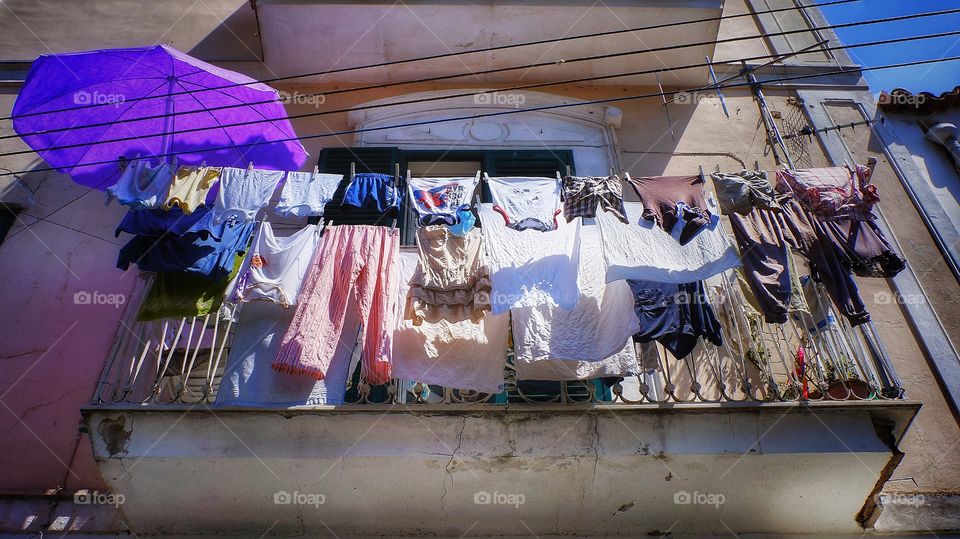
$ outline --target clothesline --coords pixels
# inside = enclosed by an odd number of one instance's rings
[[[194,90],[188,90],[145,96],[129,100],[129,102],[157,99],[161,99],[210,91],[216,91],[254,84],[261,84],[368,69],[453,57],[538,45],[550,44],[568,41],[624,34],[633,34],[640,32],[708,22],[716,22],[746,17],[752,17],[789,11],[801,10],[844,4],[862,0],[834,0],[818,4],[796,5],[779,8],[682,21],[655,24],[640,27],[620,29],[570,36],[482,48],[468,51],[451,52],[344,68],[338,68],[317,72],[309,72],[261,79],[248,82],[221,85]],[[67,109],[57,109],[40,112],[19,114],[15,116],[0,117],[0,121],[37,115],[73,111],[86,108],[93,108],[107,105],[100,103],[93,103]],[[471,76],[477,73],[463,73],[456,76]],[[534,67],[529,65],[513,68],[518,69]],[[752,40],[762,36],[747,36]],[[548,62],[540,65],[549,65],[557,62]],[[813,31],[818,29],[813,28],[802,31]]]
[[[421,126],[482,118],[496,117],[515,114],[546,111],[583,106],[611,103],[667,96],[669,92],[653,92],[651,93],[594,100],[541,106],[522,109],[516,109],[431,120],[427,120],[402,124],[371,127],[308,135],[273,140],[268,144],[273,144],[295,140],[305,140],[361,133]],[[960,60],[960,56],[939,58],[885,65],[857,68],[856,72],[872,71],[956,61]],[[761,82],[782,82],[822,77],[839,74],[846,74],[852,71],[841,69],[827,72],[803,74],[767,80]],[[249,147],[267,144],[262,142],[248,142],[228,146],[196,149],[193,153],[212,152],[223,150],[231,150],[241,147]],[[710,85],[691,90],[691,92],[697,92],[724,88],[749,87],[754,83],[747,82],[743,83],[731,83],[720,86]],[[41,167],[36,169],[0,173],[0,177],[7,176],[16,176],[33,172],[51,171],[58,170],[52,167]],[[119,159],[111,159],[77,164],[70,169],[81,167],[117,163]],[[154,158],[167,158],[177,156],[177,151],[153,155]]]
[[[960,35],[960,30],[918,36],[910,36],[843,45],[825,46],[821,43],[811,45],[808,49],[816,47],[816,50],[804,50],[786,54],[775,54],[754,56],[731,60],[731,63],[761,60],[776,61],[788,55],[799,55],[877,46]],[[215,107],[130,118],[121,118],[106,122],[73,125],[65,127],[0,136],[0,140],[8,138],[44,135],[73,130],[160,119],[189,114],[206,114],[220,110],[258,104],[271,103],[272,101],[231,104]],[[700,68],[711,67],[715,63],[709,61],[672,67],[666,67],[564,80],[535,83],[499,88],[492,92],[507,92],[587,82]],[[421,98],[390,103],[377,103],[342,109],[334,109],[286,116],[287,120],[329,115],[347,112],[453,99],[477,95],[477,90],[458,94]],[[280,118],[266,118],[249,122],[228,123],[212,127],[201,127],[119,138],[99,140],[93,144],[106,144],[148,137],[190,133],[226,127],[235,127],[257,123],[275,121]],[[302,97],[330,95],[347,91],[379,88],[383,85],[363,88],[353,88],[315,94],[306,94]],[[36,151],[47,151],[75,147],[70,145],[55,145]],[[31,151],[0,153],[0,157],[23,154]],[[405,81],[395,84],[408,84],[438,79],[434,78],[415,81]],[[628,52],[608,55],[613,57],[636,53]],[[703,88],[688,92],[706,91],[715,88]],[[564,63],[572,63],[581,59],[571,59]],[[439,77],[454,78],[462,75]],[[592,60],[600,57],[588,57]]]
[[[207,225],[207,240],[191,225],[204,221],[203,206],[181,216],[183,209],[130,211],[119,229],[138,234],[122,251],[120,262],[137,259],[141,270],[160,272],[140,313],[147,318],[207,315],[224,302],[265,301],[295,311],[278,331],[260,362],[271,362],[276,376],[295,376],[336,383],[349,372],[354,330],[359,332],[363,381],[377,385],[397,376],[428,383],[492,392],[502,389],[507,336],[513,334],[516,372],[533,379],[578,379],[640,372],[632,342],[659,342],[677,358],[687,357],[702,339],[720,347],[725,339],[702,283],[742,265],[743,290],[771,324],[816,311],[804,301],[792,253],[802,256],[825,287],[835,307],[854,326],[870,321],[851,275],[888,278],[903,269],[903,262],[873,223],[872,207],[879,199],[867,166],[854,166],[776,171],[775,186],[759,170],[712,175],[721,213],[729,217],[740,254],[728,243],[715,208],[707,204],[704,175],[623,178],[641,202],[624,202],[620,177],[486,177],[493,203],[474,206],[472,196],[482,175],[453,178],[407,178],[406,191],[417,218],[417,260],[414,268],[399,255],[399,233],[393,228],[360,225],[327,226],[322,236],[313,224],[286,238],[275,238],[269,221],[260,221],[254,233],[248,208],[232,208],[241,222],[221,228]],[[381,213],[399,207],[399,176],[368,173],[353,175],[343,201],[376,207]],[[222,196],[230,185],[257,184],[256,170],[233,168],[210,213],[244,198]],[[229,361],[227,373],[233,372],[244,358]],[[308,188],[314,179],[309,172],[302,174]],[[209,279],[198,287],[197,277]]]

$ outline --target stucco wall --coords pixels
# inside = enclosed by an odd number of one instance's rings
[[[949,409],[926,359],[906,323],[902,306],[899,302],[876,302],[878,298],[888,299],[893,289],[883,280],[858,278],[857,282],[865,298],[872,300],[871,311],[910,397],[924,401],[924,405],[901,449],[907,454],[888,485],[889,490],[931,490],[960,491],[960,454],[955,450],[960,437],[960,429]],[[949,337],[955,342],[960,338],[960,288],[899,180],[883,153],[883,147],[869,129],[848,129],[840,132],[844,142],[858,162],[865,162],[870,156],[879,159],[873,182],[877,185],[881,197],[880,210],[893,229],[894,237],[927,294],[922,298],[905,298],[904,301],[926,301],[935,309]],[[851,106],[830,106],[827,111],[837,124],[861,120],[860,112]]]
[[[927,139],[923,130],[916,122],[921,119],[932,124],[942,122],[960,125],[960,109],[952,109],[938,113],[922,116],[899,113],[886,113],[887,123],[895,133],[897,139],[894,143],[901,144],[909,150],[916,165],[921,172],[923,179],[935,194],[937,200],[955,227],[960,228],[960,175],[955,170],[953,161],[944,147]]]
[[[54,173],[39,173],[22,176],[22,185],[31,192],[36,204],[23,210],[0,247],[0,281],[6,307],[0,314],[0,438],[0,492],[39,494],[60,484],[75,488],[101,485],[87,442],[79,443],[79,406],[88,402],[115,334],[121,310],[111,305],[75,303],[75,293],[127,294],[133,283],[133,274],[126,275],[113,267],[121,241],[113,237],[113,230],[124,213],[118,205],[103,207],[103,195],[75,185],[65,176]],[[16,171],[46,166],[25,156],[0,159],[0,167]],[[0,96],[0,114],[8,115],[14,98],[10,93]],[[26,148],[17,138],[0,143],[0,152]],[[7,124],[0,128],[2,134],[12,133]]]
[[[79,406],[88,400],[118,325],[120,310],[108,305],[78,305],[73,298],[78,291],[127,294],[134,279],[113,267],[121,240],[113,239],[113,229],[124,212],[116,205],[104,207],[100,193],[90,193],[55,173],[24,175],[23,182],[36,200],[0,247],[0,282],[8,307],[0,315],[0,436],[0,491],[40,494],[68,479],[67,487],[103,488],[86,440],[78,439]],[[110,12],[90,1],[73,16],[59,15],[58,2],[5,1],[0,58],[28,60],[43,52],[117,46],[136,46],[162,41],[209,58],[235,60],[259,55],[243,0],[205,2],[199,7],[178,1],[170,12],[145,11],[140,2],[112,2]],[[670,105],[670,114],[677,140],[671,139],[663,107],[657,99],[615,103],[624,113],[623,127],[617,132],[620,169],[643,174],[690,173],[700,164],[709,172],[717,165],[728,171],[757,163],[767,171],[775,165],[766,145],[755,103],[741,91],[727,91],[729,120],[712,97],[695,105]],[[954,445],[960,434],[936,386],[917,340],[898,305],[872,305],[876,320],[910,396],[926,401],[925,407],[903,446],[907,454],[893,484],[919,490],[960,489],[960,468]],[[884,198],[880,209],[897,217],[890,222],[909,262],[917,268],[951,336],[959,338],[960,322],[957,283],[938,261],[940,255],[895,180],[881,166],[877,180]],[[335,110],[382,97],[455,87],[447,85],[416,85],[330,97],[322,107]],[[589,88],[561,86],[542,90],[585,100],[651,92],[653,88]],[[345,113],[293,121],[300,135],[349,129]],[[719,50],[716,56],[730,58],[766,53],[766,46],[758,40]],[[314,159],[322,147],[353,144],[351,136],[303,141]],[[873,152],[865,129],[848,134],[863,158]],[[43,165],[29,159],[1,158],[0,167],[21,170]],[[741,18],[737,24],[721,27],[721,37],[757,30]],[[874,280],[862,283],[868,302],[877,292],[890,291],[886,282]],[[769,91],[772,109],[786,113],[792,106],[784,96]],[[816,143],[810,146],[812,165],[829,164]],[[0,113],[8,114],[16,89],[0,96]],[[282,90],[308,92],[330,88],[287,85]],[[316,111],[312,105],[290,105],[291,114]],[[0,150],[23,149],[18,140],[0,142]],[[244,70],[263,77],[260,64],[246,64]],[[743,2],[728,2],[728,10],[745,10]],[[1,123],[0,134],[11,133],[9,124]],[[53,222],[34,222],[39,215]]]

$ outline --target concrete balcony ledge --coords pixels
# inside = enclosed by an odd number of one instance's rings
[[[901,457],[895,445],[921,405],[913,401],[802,403],[637,405],[420,405],[315,407],[279,410],[251,409],[213,409],[200,405],[97,405],[82,410],[97,460],[112,493],[124,495],[121,510],[136,534],[251,533],[326,535],[613,535],[737,533],[858,533],[876,517],[874,497]]]

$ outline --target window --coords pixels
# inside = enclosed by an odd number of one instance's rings
[[[400,150],[396,148],[365,147],[361,148],[332,148],[321,151],[318,167],[322,172],[343,174],[344,178],[325,214],[327,218],[343,224],[377,224],[390,226],[389,220],[397,219],[402,232],[403,244],[410,245],[414,244],[415,222],[413,212],[405,199],[399,215],[380,215],[376,211],[340,207],[349,177],[351,161],[357,172],[369,172],[395,174],[399,167],[403,177],[408,169],[413,176],[441,177],[472,176],[479,170],[492,176],[542,176],[553,177],[557,173],[575,173],[572,150],[472,150],[464,151]],[[494,396],[494,402],[520,402],[528,400],[551,401],[565,390],[571,398],[587,400],[590,385],[602,400],[609,400],[611,387],[616,380],[604,380],[565,383],[550,381],[518,381],[517,389]],[[353,373],[345,402],[359,402],[359,368]],[[370,398],[372,402],[388,401],[386,386],[372,388]],[[483,185],[480,195],[483,203],[491,200],[487,186]]]

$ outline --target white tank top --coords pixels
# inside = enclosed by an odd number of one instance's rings
[[[227,299],[235,303],[253,301],[271,301],[287,307],[296,303],[300,287],[313,257],[320,235],[318,225],[311,224],[287,237],[275,237],[270,222],[261,222],[249,250],[237,275],[228,288]]]

